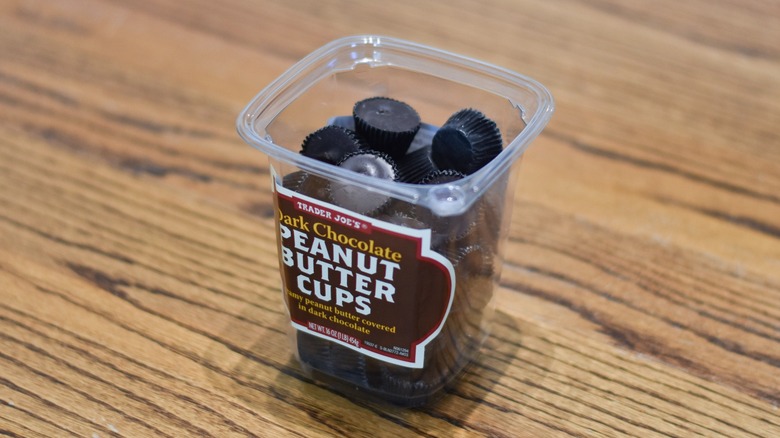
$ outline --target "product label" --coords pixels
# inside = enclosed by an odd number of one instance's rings
[[[289,190],[278,184],[274,186],[280,262],[286,300],[293,326],[298,330],[327,339],[389,363],[414,368],[422,368],[425,346],[437,336],[448,315],[454,294],[455,278],[452,265],[446,258],[430,249],[430,230],[411,229],[370,218]]]

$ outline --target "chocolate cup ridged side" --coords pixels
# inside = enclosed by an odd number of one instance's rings
[[[305,364],[324,373],[328,374],[332,374],[333,359],[331,353],[331,342],[326,340],[298,330],[296,334],[297,340],[297,347],[300,360]]]
[[[464,174],[468,174],[472,166],[471,164],[474,160],[473,151],[467,133],[453,127],[442,126],[433,136],[431,150],[431,160],[438,169],[459,171]]]
[[[503,151],[503,142],[501,134],[496,123],[479,111],[472,109],[467,109],[459,112],[451,118],[446,125],[457,124],[458,128],[467,134],[472,146],[472,150],[473,158],[470,164],[469,173],[472,173],[480,169]]]
[[[327,180],[321,177],[314,175],[302,170],[286,174],[282,179],[282,186],[295,192],[317,199],[324,201],[329,202],[329,197],[327,189],[328,185]]]
[[[483,138],[489,138],[493,140],[496,138],[501,139],[499,130],[495,122],[487,117],[483,114],[478,112],[470,113],[470,116],[459,119],[456,123],[447,122],[444,126],[454,128],[465,132],[470,135],[472,140],[480,140]]]
[[[434,138],[433,151],[434,162],[440,167],[453,168],[468,174],[474,173],[498,155],[503,150],[503,142],[500,131],[495,122],[479,111],[472,109],[465,109],[457,112],[448,119]],[[452,158],[447,154],[458,155]]]
[[[383,131],[366,124],[358,119],[356,119],[356,126],[360,135],[365,139],[366,143],[365,149],[371,149],[385,153],[397,160],[405,155],[408,150],[413,140],[417,130],[395,133]]]
[[[331,202],[329,191],[329,183],[327,179],[307,172],[306,178],[302,182],[297,192],[316,199],[326,202]]]
[[[345,167],[345,163],[356,157],[365,156],[369,156],[383,160],[390,166],[386,169],[388,178],[394,180],[398,178],[398,168],[395,160],[387,154],[380,151],[372,150],[359,150],[346,155],[337,164],[337,166],[344,167],[350,170],[362,173],[349,167]]]
[[[466,176],[464,173],[451,169],[442,169],[429,172],[426,176],[421,179],[420,184],[427,185],[438,184],[442,184],[455,181],[463,178]]]
[[[409,153],[405,155],[397,161],[399,172],[399,181],[414,184],[420,183],[421,180],[430,173],[437,170],[431,158],[431,147],[427,146]]]
[[[474,158],[470,169],[469,170],[471,174],[479,170],[499,155],[503,150],[502,140],[499,137],[498,139],[489,143],[485,143],[482,149],[474,151]]]
[[[412,107],[405,103],[391,98],[383,97],[374,97],[358,101],[353,108],[356,132],[364,138],[371,148],[386,153],[395,159],[400,159],[407,151],[420,127],[421,120],[418,113]]]
[[[298,330],[297,336],[298,354],[303,363],[321,373],[365,387],[369,386],[369,377],[366,362],[366,356],[361,353],[331,341]]]
[[[364,387],[370,387],[370,378],[368,374],[367,361],[367,357],[362,353],[334,342],[331,348],[332,374],[336,377]]]
[[[441,355],[433,346],[429,345],[426,349],[425,365],[422,369],[405,368],[391,365],[383,366],[381,370],[381,388],[384,392],[396,396],[407,397],[411,399],[418,399],[432,396],[436,392],[443,387],[445,383],[453,377],[450,373],[446,372]]]
[[[448,255],[452,261],[457,275],[461,270],[465,273],[484,275],[488,276],[492,276],[495,271],[493,257],[490,253],[485,250],[481,244],[474,244],[464,247],[458,248],[456,252]]]
[[[387,395],[391,396],[402,404],[413,406],[420,406],[427,402],[427,398],[432,396],[439,387],[422,380],[410,378],[405,375],[387,371],[382,374],[382,381],[381,390]]]
[[[473,211],[473,220],[478,226],[470,228],[467,233],[457,236],[446,243],[446,252],[455,252],[459,248],[465,248],[474,245],[480,245],[486,253],[495,253],[497,249],[496,240],[495,236],[500,232],[497,228],[501,225],[493,219],[492,214],[484,204],[476,204],[472,207]]]
[[[334,164],[338,163],[345,155],[359,150],[364,146],[363,142],[357,133],[348,129],[334,125],[328,125],[310,134],[304,139],[301,149],[301,154],[327,163]]]
[[[503,177],[496,181],[493,185],[478,201],[479,216],[478,221],[482,226],[478,227],[472,235],[467,237],[466,241],[474,244],[478,243],[482,244],[486,251],[490,251],[494,254],[498,253],[501,234],[504,227],[504,206],[506,191],[507,177]]]
[[[298,171],[292,172],[286,175],[282,179],[282,186],[286,188],[295,192],[298,192],[303,184],[308,175],[308,173],[299,169]]]

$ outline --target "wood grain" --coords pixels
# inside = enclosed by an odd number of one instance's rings
[[[70,0],[59,2],[0,0],[0,437],[101,436],[675,436],[780,437],[780,48],[780,1],[660,2],[650,4],[613,0],[394,2],[195,0],[184,2]],[[302,56],[335,37],[360,33],[393,35],[461,53],[531,75],[550,87],[558,103],[555,118],[523,160],[493,335],[457,387],[432,406],[411,410],[351,399],[307,378],[291,356],[280,296],[267,162],[234,134],[234,117],[255,93]]]

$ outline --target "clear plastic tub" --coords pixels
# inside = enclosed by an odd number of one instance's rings
[[[487,335],[493,310],[493,291],[500,277],[502,251],[512,206],[514,182],[520,156],[548,122],[553,112],[553,100],[547,89],[528,77],[484,63],[414,43],[378,36],[357,36],[336,40],[309,54],[258,94],[237,117],[238,134],[249,144],[268,155],[272,174],[283,298],[290,317],[290,332],[295,352],[304,369],[315,378],[352,394],[372,396],[404,406],[419,406],[432,401],[473,360]],[[437,130],[451,115],[464,108],[476,108],[495,122],[503,140],[503,151],[484,166],[463,178],[441,184],[413,184],[371,177],[302,155],[301,144],[309,134],[329,124],[351,127],[354,103],[377,95],[406,102],[417,111],[423,121],[409,152],[428,146]],[[377,208],[355,210],[369,201]]]

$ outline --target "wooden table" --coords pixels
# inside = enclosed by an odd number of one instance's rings
[[[677,436],[778,437],[780,428],[780,2],[772,0],[676,1],[637,2],[606,0],[396,2],[203,0],[186,2],[68,0],[55,2],[2,0],[0,4],[0,437],[198,436],[623,436]],[[477,362],[456,388],[431,407],[411,410],[351,400],[305,378],[291,355],[281,303],[266,158],[237,138],[233,119],[254,94],[304,55],[334,38],[361,33],[391,35],[471,56],[530,75],[550,87],[558,106],[552,122],[525,156],[516,195],[495,329]]]

